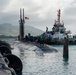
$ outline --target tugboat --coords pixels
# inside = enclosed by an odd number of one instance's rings
[[[69,44],[76,44],[76,42],[74,38],[73,39],[73,35],[72,35],[70,30],[66,31],[66,28],[64,26],[64,22],[60,23],[60,18],[61,10],[59,8],[57,16],[58,18],[59,19],[55,20],[55,22],[53,26],[52,31],[48,31],[48,27],[46,27],[46,32],[45,32],[40,36],[44,36],[44,40],[45,38],[44,42],[48,44],[60,44],[60,45],[64,43],[64,38],[68,36]]]

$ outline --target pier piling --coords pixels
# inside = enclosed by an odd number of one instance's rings
[[[68,44],[68,37],[65,37],[64,40],[63,52],[63,57],[64,59],[68,59],[69,55]]]

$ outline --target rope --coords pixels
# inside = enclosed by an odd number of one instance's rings
[[[8,64],[2,63],[0,61],[0,65],[2,65],[2,67],[0,69],[10,70],[12,74],[13,75],[17,75],[13,68],[10,68],[6,65]]]

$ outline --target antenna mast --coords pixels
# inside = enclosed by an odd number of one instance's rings
[[[58,18],[58,24],[60,24],[60,16],[61,12],[60,14],[61,10],[59,8],[58,12],[58,16],[57,14]]]
[[[21,8],[20,7],[20,18],[19,22],[20,26],[20,37],[19,37],[21,41],[23,40],[24,36],[24,22],[25,24],[24,17],[24,8],[22,12]]]

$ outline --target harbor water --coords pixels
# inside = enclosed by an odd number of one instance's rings
[[[23,70],[21,75],[76,75],[76,45],[69,45],[69,57],[68,61],[65,61],[63,58],[63,45],[50,45],[50,47],[52,47],[58,50],[58,52],[51,52],[53,53],[49,52],[45,52],[41,50],[36,48],[36,46],[32,46],[32,45],[30,46],[26,44],[22,43],[13,43],[14,40],[10,39],[13,40],[9,43],[11,43],[12,46],[13,44],[14,50],[12,50],[12,53],[16,55],[20,58],[23,63]],[[9,39],[8,40],[9,42]]]

